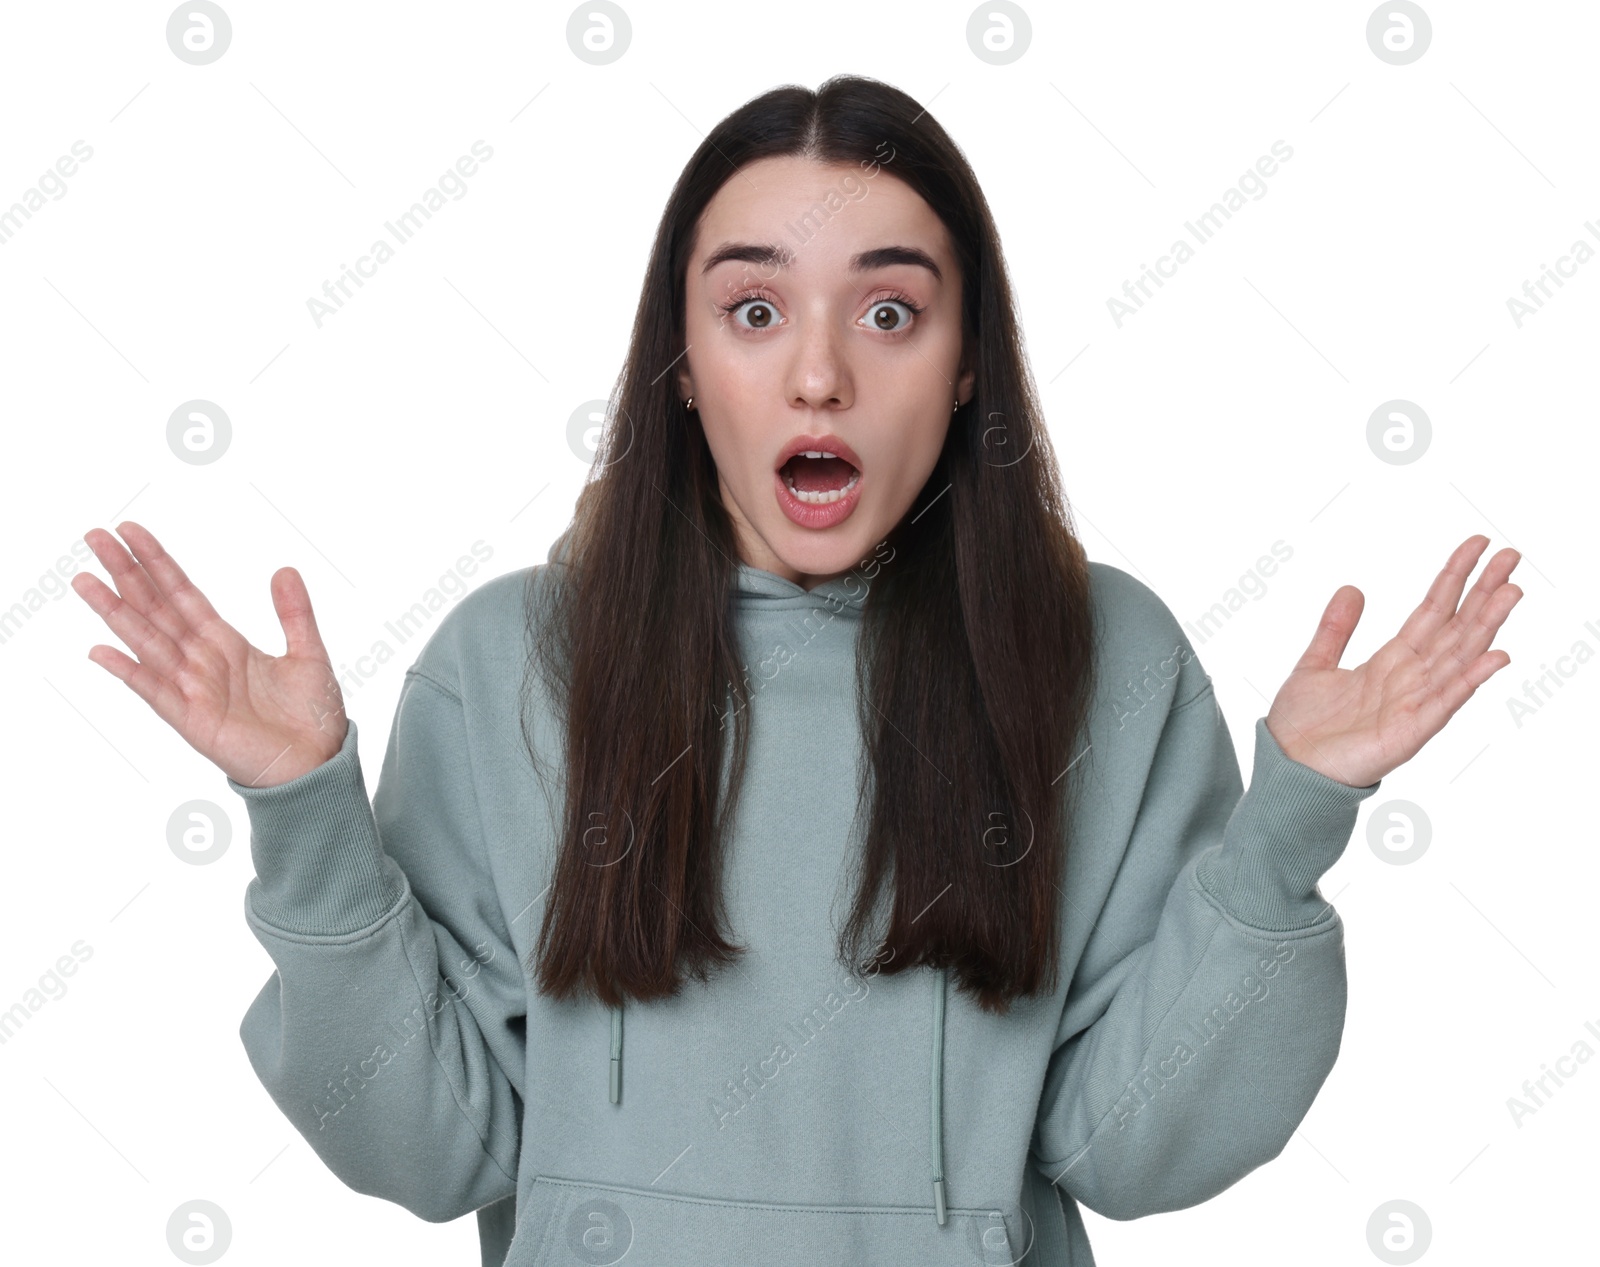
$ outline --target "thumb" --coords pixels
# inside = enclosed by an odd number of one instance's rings
[[[1346,585],[1339,588],[1324,609],[1317,629],[1306,650],[1295,667],[1296,671],[1303,669],[1336,669],[1364,609],[1364,595],[1356,586]]]
[[[285,635],[288,656],[312,658],[329,664],[329,657],[320,635],[304,581],[296,569],[286,566],[274,573],[271,579],[271,590],[275,609]]]

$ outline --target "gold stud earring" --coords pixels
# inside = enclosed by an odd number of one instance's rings
[[[686,399],[685,404],[686,410],[692,410],[694,401],[694,397],[691,395]]]

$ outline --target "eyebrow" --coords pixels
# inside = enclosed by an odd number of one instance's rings
[[[918,266],[930,271],[936,279],[942,282],[942,272],[929,254],[919,248],[902,245],[891,245],[870,249],[853,255],[848,261],[847,271],[854,274],[899,264]],[[732,261],[745,262],[780,269],[791,265],[795,257],[790,249],[771,244],[726,242],[721,245],[709,255],[701,269],[702,275],[721,263]]]

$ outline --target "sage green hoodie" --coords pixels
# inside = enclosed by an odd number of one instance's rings
[[[477,1212],[484,1265],[637,1263],[644,1267],[745,1267],[758,1261],[917,1267],[963,1264],[1093,1265],[1079,1206],[1119,1221],[1202,1203],[1278,1155],[1312,1103],[1338,1054],[1347,998],[1342,921],[1315,886],[1347,845],[1361,801],[1381,786],[1350,787],[1287,757],[1258,717],[1248,792],[1211,682],[1169,608],[1141,581],[1103,562],[1090,565],[1099,666],[1060,905],[1062,969],[1054,994],[1018,1000],[1004,1018],[985,1013],[934,969],[860,976],[835,957],[840,880],[850,868],[859,754],[852,675],[864,584],[850,576],[807,590],[770,572],[739,564],[736,627],[752,674],[750,764],[723,876],[730,932],[750,949],[738,964],[668,1000],[612,1010],[594,1001],[551,1002],[531,989],[524,969],[544,912],[562,807],[535,774],[519,730],[518,699],[526,653],[523,595],[563,563],[569,528],[544,563],[488,580],[445,615],[407,673],[370,804],[352,717],[343,748],[323,765],[275,788],[228,783],[246,802],[256,876],[245,891],[245,919],[276,965],[239,1027],[250,1062],[273,1100],[341,1181],[437,1222]],[[559,770],[561,722],[542,694],[529,722],[543,767]]]

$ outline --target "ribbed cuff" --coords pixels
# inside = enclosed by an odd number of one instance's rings
[[[1263,716],[1256,721],[1254,764],[1250,783],[1228,823],[1221,844],[1200,856],[1195,877],[1217,902],[1242,922],[1264,930],[1285,931],[1312,926],[1324,916],[1328,905],[1316,893],[1317,880],[1336,862],[1348,844],[1360,802],[1379,789],[1382,779],[1364,787],[1349,786],[1287,756],[1273,737]]]
[[[405,878],[398,865],[383,852],[358,758],[356,722],[347,717],[348,730],[340,750],[324,763],[287,782],[269,787],[250,787],[227,777],[228,786],[245,800],[251,827],[251,850],[257,877],[247,886],[246,904],[261,921],[282,931],[310,935],[339,935],[364,930],[392,910],[405,891]]]

